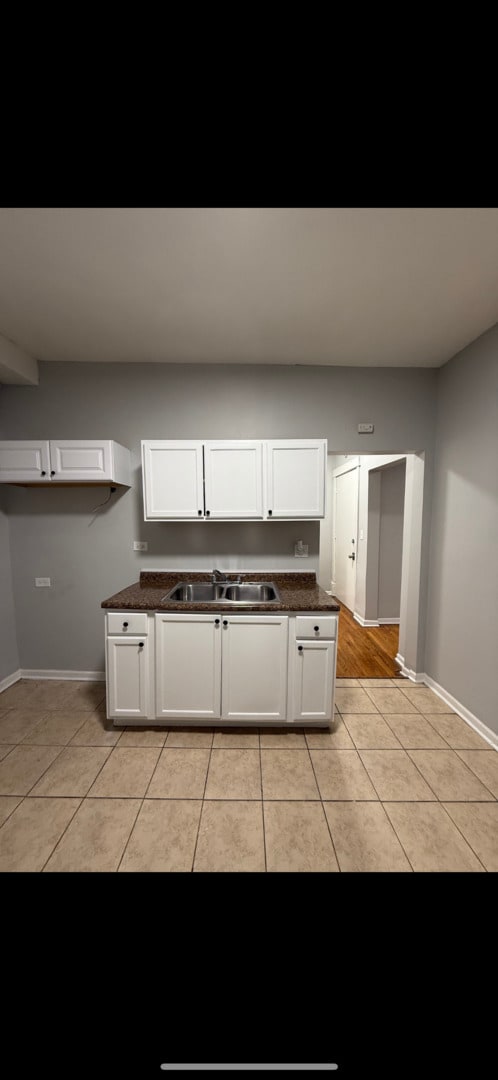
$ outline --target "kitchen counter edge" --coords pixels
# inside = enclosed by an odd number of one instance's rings
[[[281,600],[262,603],[248,603],[240,604],[217,602],[162,601],[162,597],[179,581],[191,580],[204,581],[210,578],[210,573],[190,572],[165,573],[142,571],[140,580],[114,594],[101,602],[101,607],[107,610],[122,610],[178,612],[208,612],[218,610],[232,613],[261,612],[269,613],[287,611],[321,611],[340,612],[340,603],[316,583],[316,575],[312,573],[263,573],[227,574],[227,580],[256,581],[273,581],[279,590]]]

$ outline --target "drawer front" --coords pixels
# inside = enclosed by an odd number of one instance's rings
[[[296,639],[309,639],[313,640],[330,639],[335,640],[337,637],[337,623],[338,621],[336,616],[326,616],[319,613],[313,616],[296,616]]]
[[[107,612],[107,634],[112,635],[124,634],[133,635],[147,635],[149,622],[148,614],[145,611],[140,613],[131,611],[129,612]]]

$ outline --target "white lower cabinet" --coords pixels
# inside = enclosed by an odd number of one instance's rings
[[[108,717],[122,723],[207,724],[218,721],[233,726],[255,723],[272,725],[297,723],[323,725],[332,719],[335,678],[337,617],[287,614],[233,614],[219,611],[211,613],[108,612],[106,652]]]
[[[293,680],[294,720],[331,720],[333,713],[333,696],[335,665],[335,642],[322,640],[297,640],[294,645],[294,654],[292,658]]]
[[[288,617],[157,614],[156,622],[156,718],[177,717],[208,719],[279,721],[286,719]]]
[[[156,663],[155,668],[156,718],[177,717],[208,719],[220,718],[221,674],[221,616],[197,614],[157,614],[155,619],[156,629]]]
[[[224,616],[222,630],[222,719],[242,722],[246,720],[266,722],[285,721],[287,716],[288,623],[288,616]]]
[[[107,707],[109,717],[127,719],[131,722],[136,719],[146,719],[150,716],[149,673],[149,648],[147,636],[108,636],[106,653],[107,675]]]

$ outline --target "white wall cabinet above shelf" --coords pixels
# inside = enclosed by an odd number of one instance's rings
[[[142,441],[144,521],[186,520],[241,520],[306,519],[323,518],[325,511],[325,486],[327,443],[325,439],[305,440],[174,441],[168,440]]]
[[[69,485],[83,484],[90,485],[107,485],[111,483],[129,487],[131,483],[131,458],[130,451],[116,442],[109,440],[16,440],[12,441],[0,441],[0,483],[14,484],[26,486],[41,486],[50,484]]]

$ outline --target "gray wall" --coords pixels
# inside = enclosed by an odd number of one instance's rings
[[[13,578],[11,561],[9,527],[9,519],[5,511],[6,491],[0,487],[0,609],[1,613],[0,624],[0,681],[18,670],[20,666],[17,640],[16,623],[13,588]],[[0,386],[0,416],[3,397],[6,392],[4,386]],[[0,438],[5,436],[0,425]]]
[[[378,605],[378,619],[399,618],[400,610],[401,577],[403,542],[403,525],[406,463],[402,462],[395,465],[383,468],[380,472],[379,559]]]
[[[9,520],[3,508],[4,500],[3,493],[0,492],[0,608],[1,612],[0,625],[0,681],[18,670],[20,666],[17,639],[10,549],[9,536]]]
[[[357,566],[355,608],[355,613],[364,619],[370,621],[376,621],[379,616],[379,574],[381,495],[381,485],[384,467],[392,468],[396,462],[401,462],[405,466],[407,460],[399,455],[364,455],[359,458],[358,532],[357,549]],[[405,543],[410,547],[410,538],[406,536]],[[401,555],[403,550],[403,537],[401,537]]]
[[[440,369],[438,380],[437,442],[433,500],[426,638],[425,671],[493,731],[498,732],[498,682],[497,678],[498,628],[498,325],[473,343]]]
[[[330,450],[365,453],[365,436],[357,435],[356,425],[367,417],[375,423],[375,434],[369,437],[368,449],[386,453],[422,449],[432,452],[433,439],[436,371],[424,369],[380,369],[268,366],[41,363],[39,387],[4,386],[0,401],[0,423],[4,438],[112,438],[132,450],[134,489],[117,493],[95,518],[91,510],[107,493],[104,488],[41,489],[10,487],[4,496],[10,517],[14,589],[21,667],[38,669],[104,670],[102,599],[138,579],[140,569],[147,567],[221,569],[318,569],[319,523],[218,524],[211,522],[182,525],[143,523],[140,457],[140,439],[152,438],[327,437]],[[309,545],[309,560],[293,559],[293,542],[300,537]],[[51,576],[52,589],[35,589],[34,576]],[[148,554],[132,552],[133,539],[149,540]]]

